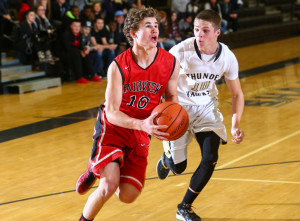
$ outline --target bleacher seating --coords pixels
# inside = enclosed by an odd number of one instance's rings
[[[239,18],[238,22],[239,24],[239,28],[237,32],[232,33],[225,35],[220,36],[219,39],[220,41],[225,43],[232,48],[236,48],[260,43],[264,43],[269,41],[278,40],[285,38],[291,37],[300,34],[300,25],[299,16],[298,19],[294,19],[300,15],[300,5],[296,5],[296,0],[260,0],[260,2],[253,0],[254,1],[248,0],[248,7],[245,7],[237,11]]]
[[[228,34],[219,36],[219,41],[223,42],[231,48],[235,48],[287,38],[300,34],[300,4],[297,4],[297,0],[243,0],[245,6],[237,11],[239,27],[238,31]],[[27,66],[22,66],[17,60],[12,57],[7,57],[5,53],[1,53],[2,65],[0,69],[0,93],[23,93],[61,85],[61,78],[48,78],[46,72],[48,71],[32,71],[31,67]],[[154,0],[152,1],[148,1],[148,4],[157,9],[160,10],[170,11],[171,0]],[[4,43],[4,46],[11,47],[11,43]]]

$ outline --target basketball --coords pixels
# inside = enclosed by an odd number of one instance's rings
[[[188,115],[186,111],[182,106],[177,103],[171,102],[165,102],[158,105],[158,106],[153,109],[152,113],[156,112],[160,113],[154,118],[154,124],[157,125],[166,125],[169,127],[161,131],[165,132],[170,134],[167,138],[168,140],[169,141],[175,140],[181,137],[186,131],[188,127],[189,123],[189,119]]]

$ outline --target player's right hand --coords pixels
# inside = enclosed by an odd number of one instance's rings
[[[162,132],[161,130],[165,129],[169,126],[165,125],[155,125],[154,122],[154,118],[160,113],[154,113],[149,116],[149,117],[144,120],[143,121],[142,126],[142,130],[146,132],[152,136],[160,140],[167,140],[166,136],[169,136],[169,133]]]
[[[233,137],[232,141],[237,144],[241,143],[242,142],[244,137],[244,133],[241,129],[237,128],[232,128],[231,131]]]

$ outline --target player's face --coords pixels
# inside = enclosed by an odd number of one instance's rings
[[[159,29],[158,31],[158,26],[159,26],[157,21],[156,18],[152,17],[147,17],[141,21],[139,25],[139,29],[133,34],[133,38],[134,38],[136,43],[141,46],[145,46],[156,47],[158,39]]]
[[[194,24],[194,34],[196,38],[197,46],[198,44],[199,49],[206,47],[214,46],[217,42],[217,39],[220,34],[220,29],[216,30],[214,28],[211,22],[206,21],[199,19],[195,19]]]

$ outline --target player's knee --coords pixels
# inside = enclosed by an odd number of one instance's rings
[[[120,192],[119,197],[119,199],[121,202],[129,204],[134,202],[137,198],[140,195],[136,193],[132,193]]]
[[[118,187],[118,183],[116,182],[110,181],[108,181],[104,183],[101,183],[101,187],[100,184],[97,190],[98,196],[100,198],[102,198],[107,199],[111,197],[114,194]]]
[[[210,154],[206,156],[203,156],[201,163],[205,165],[210,167],[213,166],[213,167],[217,164],[218,158],[218,154]]]
[[[184,172],[187,166],[187,160],[184,161],[177,164],[174,164],[174,168],[173,169],[175,170],[171,170],[176,174],[180,174]]]

